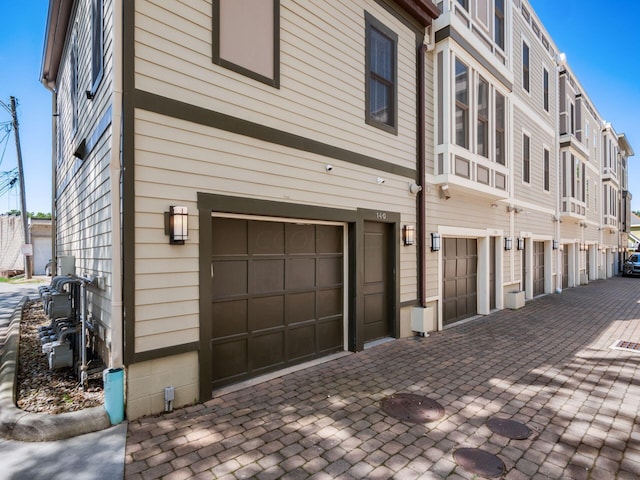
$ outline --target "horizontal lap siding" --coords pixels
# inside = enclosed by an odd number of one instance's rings
[[[411,168],[415,168],[415,36],[409,29],[375,2],[357,1],[323,2],[319,1],[281,2],[281,89],[275,89],[211,63],[211,2],[191,2],[190,6],[175,2],[171,12],[161,7],[162,2],[136,2],[136,88],[155,93],[326,143]],[[398,62],[399,136],[387,134],[364,123],[364,67],[365,9],[399,35]]]
[[[408,178],[389,174],[383,175],[387,181],[382,186],[376,183],[377,171],[311,154],[140,110],[136,110],[136,253],[136,352],[198,341],[198,273],[199,269],[198,224],[196,193],[201,192],[344,209],[360,208],[400,212],[402,224],[415,224],[415,197],[408,192]],[[184,246],[170,246],[164,231],[163,212],[176,203],[189,207],[189,239]],[[401,247],[401,302],[416,299],[415,247]],[[333,173],[326,173],[324,166],[330,162],[334,167]]]

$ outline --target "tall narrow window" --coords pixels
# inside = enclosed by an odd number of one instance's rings
[[[91,93],[95,93],[103,73],[103,0],[93,0],[92,5],[92,72]]]
[[[544,149],[544,154],[543,163],[544,167],[543,176],[543,187],[545,191],[550,191],[550,154],[548,149]]]
[[[455,109],[455,122],[456,144],[469,149],[469,80],[468,67],[456,59],[455,66],[455,100],[456,104]]]
[[[497,46],[504,50],[505,46],[505,19],[504,4],[504,0],[495,0],[495,4],[494,27],[494,40]]]
[[[543,102],[544,110],[548,112],[549,110],[549,73],[546,68],[543,71]]]
[[[458,4],[462,6],[464,9],[468,11],[469,9],[468,0],[457,0]]]
[[[503,166],[506,162],[505,151],[506,146],[505,133],[506,122],[505,117],[505,97],[496,91],[495,98],[495,161]]]
[[[477,153],[485,157],[489,158],[489,84],[484,79],[480,78],[478,82],[477,105]]]
[[[570,133],[575,135],[575,107],[573,103],[570,103]]]
[[[523,182],[530,183],[530,138],[527,134],[523,134]]]
[[[69,92],[71,104],[72,126],[72,130],[75,134],[78,124],[78,66],[77,37],[74,32],[72,39],[70,66],[70,77]]]
[[[522,84],[524,89],[528,92],[530,91],[530,61],[529,46],[523,41],[522,48]]]
[[[213,62],[219,65],[260,82],[279,88],[280,31],[280,0],[213,0]]]
[[[397,35],[383,25],[370,15],[366,13],[366,60],[367,76],[365,88],[367,101],[366,108],[366,119],[367,123],[393,133],[397,133],[397,86],[396,81],[397,63],[396,59]]]

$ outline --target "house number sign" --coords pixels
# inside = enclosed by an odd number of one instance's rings
[[[387,218],[387,213],[385,212],[376,212],[376,219],[379,220],[386,220]]]

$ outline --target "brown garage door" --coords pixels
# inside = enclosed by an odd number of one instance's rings
[[[219,386],[314,358],[343,349],[343,230],[341,226],[300,224],[239,219],[212,218],[212,335],[211,342],[213,387]]]
[[[562,253],[563,267],[562,284],[562,288],[564,289],[568,288],[569,283],[568,281],[569,277],[568,272],[569,274],[569,263],[568,246],[565,245]]]
[[[445,238],[443,252],[444,289],[443,302],[443,324],[446,325],[477,314],[477,239]]]
[[[364,341],[366,342],[392,335],[393,317],[389,309],[390,305],[390,296],[389,287],[392,283],[389,252],[389,244],[391,224],[372,222],[366,221],[364,225],[364,250],[365,254],[364,269],[364,284],[363,288],[364,304]]]
[[[544,294],[544,242],[533,242],[533,296]]]

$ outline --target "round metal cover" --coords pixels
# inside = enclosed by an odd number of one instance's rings
[[[415,423],[423,423],[435,421],[441,419],[445,413],[444,409],[438,402],[423,396],[406,393],[399,393],[382,400],[382,409],[391,416],[400,420]]]
[[[529,437],[531,433],[530,429],[524,424],[514,420],[499,418],[491,418],[486,423],[487,427],[494,433],[508,438],[521,440]]]
[[[505,465],[499,457],[483,450],[475,448],[460,448],[455,451],[453,455],[454,461],[463,468],[471,473],[485,477],[494,478],[502,476],[506,470]]]

